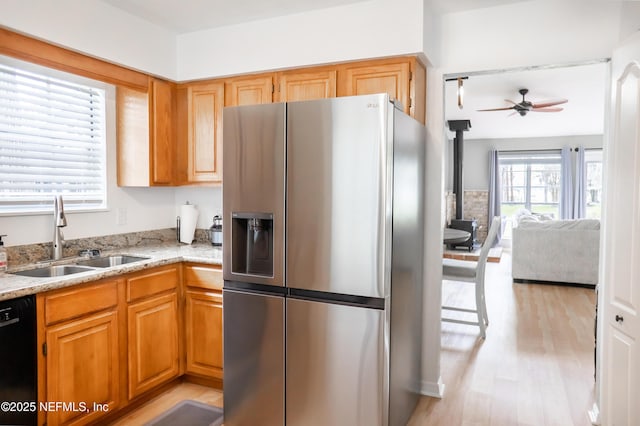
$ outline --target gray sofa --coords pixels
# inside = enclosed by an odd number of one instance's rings
[[[512,276],[514,280],[541,281],[577,284],[595,286],[598,282],[600,221],[591,219],[565,220],[549,220],[533,215],[521,215],[517,220],[517,226],[513,228],[512,245]]]

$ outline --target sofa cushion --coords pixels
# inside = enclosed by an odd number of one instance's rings
[[[543,230],[547,229],[564,230],[600,230],[600,221],[596,219],[584,219],[562,220],[549,220],[545,221],[521,220],[519,224],[519,228],[528,229],[538,229]]]

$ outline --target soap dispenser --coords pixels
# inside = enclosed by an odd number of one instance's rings
[[[2,241],[2,237],[4,237],[7,235],[0,235],[0,273],[6,272],[7,268],[7,255],[6,250],[4,246],[4,242]]]

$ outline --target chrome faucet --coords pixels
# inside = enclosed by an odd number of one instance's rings
[[[54,198],[54,213],[52,251],[52,258],[57,261],[63,257],[63,249],[64,241],[61,228],[67,226],[66,215],[65,217],[62,195],[56,195]]]

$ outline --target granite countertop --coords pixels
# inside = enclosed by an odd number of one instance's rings
[[[146,260],[117,266],[102,268],[96,268],[86,272],[54,277],[31,277],[10,274],[18,271],[53,265],[71,264],[84,259],[80,257],[68,258],[57,261],[43,262],[11,268],[4,274],[0,273],[0,300],[5,300],[93,281],[158,266],[181,262],[191,262],[214,265],[222,265],[222,251],[220,247],[215,247],[210,244],[200,243],[189,245],[174,243],[165,243],[156,245],[120,248],[116,250],[104,251],[100,255],[105,256],[117,254],[123,254],[150,258]]]

